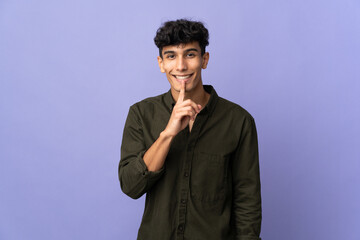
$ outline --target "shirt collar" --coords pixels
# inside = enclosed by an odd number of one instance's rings
[[[209,85],[203,85],[205,91],[210,94],[210,98],[207,104],[203,109],[201,112],[211,114],[215,108],[217,102],[219,98],[213,86]],[[171,112],[173,108],[176,103],[173,98],[171,92],[171,90],[169,90],[164,96],[164,102],[167,107],[169,110]]]

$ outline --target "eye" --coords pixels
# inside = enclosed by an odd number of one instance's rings
[[[166,57],[168,59],[174,59],[175,57],[175,55],[173,54],[167,54]]]
[[[197,56],[194,54],[196,53],[188,53],[186,56],[190,58]]]

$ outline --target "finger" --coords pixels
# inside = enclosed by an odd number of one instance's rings
[[[185,82],[183,81],[181,81],[181,87],[179,95],[178,100],[180,103],[184,101],[185,95]]]
[[[179,119],[184,120],[184,118],[188,118],[192,120],[195,120],[196,114],[193,112],[186,111],[179,113]]]
[[[184,116],[188,116],[193,119],[196,115],[196,112],[190,107],[186,108],[178,109],[176,112],[176,117],[180,119],[184,117]]]
[[[200,104],[196,104],[196,103],[189,99],[184,101],[179,105],[177,106],[180,108],[190,106],[197,112],[195,113],[199,113],[201,109],[202,108]]]

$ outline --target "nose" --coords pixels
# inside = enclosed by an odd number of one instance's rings
[[[186,61],[183,57],[178,57],[177,59],[176,66],[176,70],[179,71],[183,71],[187,70],[187,66]]]

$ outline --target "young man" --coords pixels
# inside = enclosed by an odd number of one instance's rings
[[[119,178],[123,192],[136,200],[146,192],[145,209],[138,235],[138,240],[163,240],[178,239],[201,240],[226,240],[230,239],[243,240],[258,240],[261,226],[261,203],[259,169],[257,135],[254,120],[250,114],[240,106],[219,97],[212,86],[203,85],[201,73],[207,66],[210,54],[204,50],[208,43],[208,31],[201,23],[182,19],[167,22],[158,30],[154,40],[159,50],[158,62],[161,72],[165,73],[171,87],[168,92],[159,96],[148,98],[130,107],[124,130],[119,168]]]

